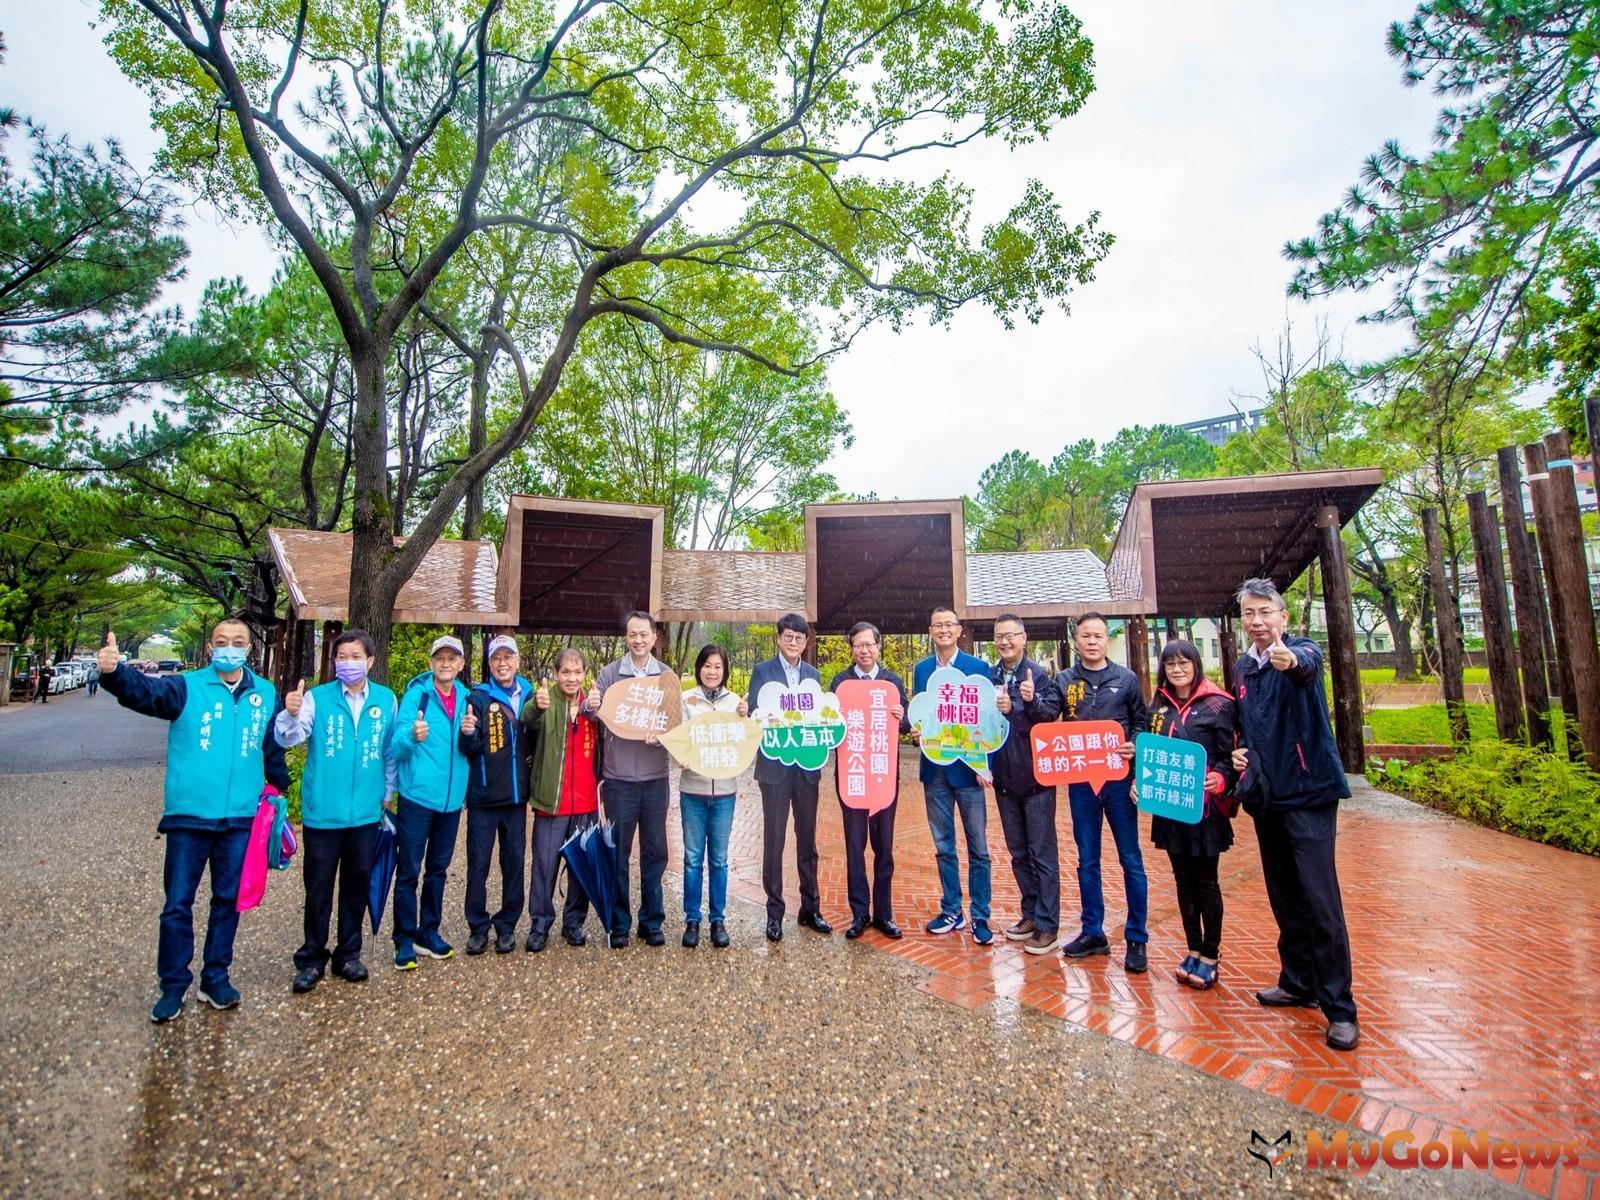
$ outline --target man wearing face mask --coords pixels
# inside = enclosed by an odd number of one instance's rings
[[[319,983],[330,960],[328,941],[337,878],[338,913],[337,940],[331,955],[333,971],[347,982],[360,983],[369,977],[360,955],[380,819],[395,790],[396,768],[391,752],[397,706],[392,690],[367,678],[375,662],[376,645],[366,631],[350,628],[336,637],[332,649],[336,679],[306,692],[304,680],[285,697],[285,710],[275,721],[275,734],[285,748],[308,742],[306,765],[301,780],[304,897],[304,942],[295,954],[294,993],[308,993]]]
[[[238,923],[237,896],[250,829],[265,785],[285,792],[290,785],[282,748],[272,734],[272,722],[281,705],[272,684],[246,669],[251,633],[242,622],[225,618],[211,631],[210,667],[177,675],[147,676],[121,663],[115,637],[110,634],[98,657],[101,682],[123,707],[169,722],[163,814],[157,830],[167,838],[163,871],[165,902],[160,921],[157,961],[160,995],[151,1012],[152,1021],[163,1024],[181,1015],[185,994],[194,977],[190,968],[194,950],[193,906],[202,873],[209,867],[211,894],[199,997],[219,1010],[239,1004],[240,994],[228,981]]]

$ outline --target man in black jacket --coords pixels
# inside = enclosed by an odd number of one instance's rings
[[[1020,895],[1020,919],[1004,931],[1007,940],[1024,942],[1023,950],[1036,956],[1051,953],[1060,945],[1060,890],[1059,857],[1056,828],[1057,798],[1055,786],[1041,787],[1034,777],[1030,733],[1034,724],[1055,720],[1060,700],[1043,666],[1026,657],[1027,633],[1020,618],[1004,613],[994,622],[994,638],[1000,660],[992,672],[998,708],[1012,726],[1004,744],[989,757],[998,810]]]
[[[1128,914],[1125,925],[1125,969],[1133,974],[1146,972],[1148,884],[1140,851],[1138,814],[1130,793],[1132,771],[1122,778],[1105,781],[1098,796],[1087,783],[1070,783],[1068,791],[1074,839],[1078,856],[1077,872],[1082,908],[1082,932],[1062,949],[1065,957],[1078,958],[1109,954],[1109,943],[1103,930],[1104,902],[1101,879],[1101,819],[1111,827],[1123,875]],[[1073,633],[1079,661],[1055,679],[1060,719],[1070,721],[1113,721],[1121,727],[1127,754],[1131,755],[1133,739],[1145,728],[1149,713],[1138,679],[1130,670],[1108,660],[1109,624],[1099,613],[1088,613],[1078,619]]]
[[[1327,1043],[1336,1050],[1353,1050],[1359,1039],[1352,985],[1351,957],[1335,863],[1335,841],[1338,801],[1351,795],[1330,725],[1323,685],[1323,652],[1309,639],[1287,636],[1288,615],[1283,599],[1270,579],[1246,579],[1237,595],[1243,624],[1252,644],[1238,664],[1236,688],[1243,745],[1233,753],[1234,767],[1242,773],[1236,792],[1255,822],[1263,867],[1263,881],[1280,934],[1278,945],[1281,968],[1278,984],[1257,993],[1259,1003],[1273,1007],[1318,1006],[1328,1020]]]

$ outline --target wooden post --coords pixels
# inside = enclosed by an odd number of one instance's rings
[[[1150,697],[1150,623],[1142,617],[1129,617],[1123,630],[1127,640],[1128,668],[1139,682],[1139,688],[1147,701]]]
[[[1497,732],[1502,741],[1519,742],[1523,737],[1522,705],[1517,678],[1517,668],[1500,546],[1499,530],[1495,510],[1488,505],[1485,493],[1480,490],[1468,495],[1469,518],[1473,541],[1485,645],[1495,709]]]
[[[1236,631],[1231,612],[1224,612],[1219,619],[1219,640],[1222,676],[1222,687],[1230,692],[1234,689],[1239,655]]]
[[[1464,695],[1462,644],[1456,605],[1445,570],[1442,541],[1439,533],[1437,511],[1431,507],[1422,511],[1422,518],[1436,622],[1436,640],[1440,661],[1440,678],[1453,743],[1464,745],[1470,738]]]
[[[1316,522],[1319,531],[1324,603],[1328,640],[1328,657],[1332,682],[1336,740],[1346,772],[1361,774],[1365,768],[1363,726],[1364,722],[1353,603],[1346,560],[1340,532],[1340,515],[1336,506],[1324,506],[1317,511]]]
[[[332,678],[332,644],[334,639],[342,629],[342,622],[330,621],[323,622],[318,679],[314,682],[319,683]]]
[[[1522,495],[1521,474],[1514,447],[1503,447],[1496,452],[1501,498],[1501,514],[1505,535],[1505,547],[1513,595],[1517,650],[1521,668],[1521,687],[1530,744],[1537,748],[1547,748],[1550,743],[1547,713],[1548,700],[1543,653],[1543,619],[1537,594],[1533,560],[1527,532]]]
[[[1570,661],[1583,753],[1591,769],[1600,770],[1600,649],[1596,643],[1596,629],[1568,434],[1561,429],[1544,437],[1548,477],[1548,498],[1553,530],[1549,548],[1554,568],[1550,576],[1553,587],[1561,595],[1562,625],[1559,638]]]
[[[1576,732],[1579,728],[1578,695],[1572,672],[1572,648],[1565,643],[1564,591],[1558,586],[1553,547],[1556,540],[1544,443],[1534,442],[1522,447],[1535,519],[1538,547],[1542,564],[1551,630],[1554,636],[1552,651],[1555,657],[1556,675],[1565,723],[1567,757],[1575,762],[1581,751],[1581,741]]]

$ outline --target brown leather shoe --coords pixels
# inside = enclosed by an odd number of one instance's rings
[[[1317,1007],[1314,999],[1293,994],[1278,985],[1256,992],[1256,999],[1261,1005],[1269,1007]]]
[[[1025,917],[1006,929],[1004,935],[1008,941],[1028,941],[1036,931],[1036,925],[1032,918]]]

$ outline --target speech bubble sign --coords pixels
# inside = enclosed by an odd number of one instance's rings
[[[1127,776],[1129,748],[1122,727],[1115,721],[1058,721],[1036,724],[1029,730],[1029,746],[1035,779],[1044,787],[1086,783],[1098,796],[1105,782]]]
[[[682,722],[682,692],[678,677],[669,671],[655,676],[622,676],[605,691],[598,717],[614,735],[630,740],[642,740],[654,733],[658,738]]]
[[[818,681],[807,679],[792,687],[776,680],[764,684],[757,695],[756,710],[751,714],[762,726],[761,752],[763,756],[784,765],[798,766],[806,770],[818,770],[823,766],[829,753],[844,740],[845,725],[837,697],[832,692],[823,692]]]
[[[965,674],[953,667],[940,667],[932,673],[925,688],[912,699],[908,708],[910,720],[920,733],[920,745],[923,755],[936,764],[945,766],[961,761],[978,771],[987,771],[989,754],[1003,745],[1010,731],[1010,723],[997,709],[993,682],[985,675]]]
[[[752,765],[761,740],[760,723],[729,712],[706,710],[695,714],[660,737],[660,742],[682,766],[708,778],[722,780],[735,778]]]
[[[1186,824],[1196,824],[1203,818],[1205,806],[1204,790],[1207,762],[1204,748],[1193,742],[1151,733],[1141,733],[1135,740],[1137,803],[1140,810]]]
[[[837,754],[839,798],[847,806],[873,814],[893,804],[897,793],[899,724],[890,711],[899,704],[899,692],[895,685],[884,679],[866,680],[856,678],[840,683],[836,691],[845,726],[845,735]]]

